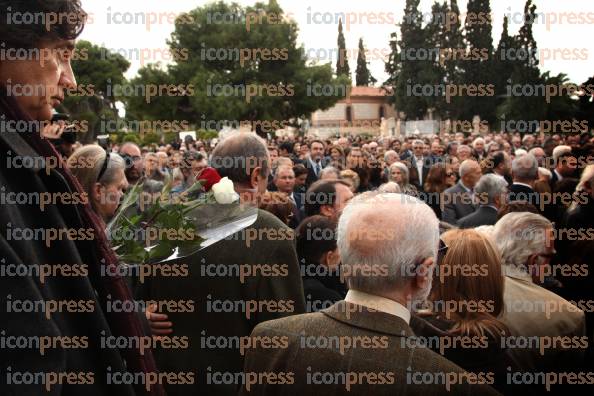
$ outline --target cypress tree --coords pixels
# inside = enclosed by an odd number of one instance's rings
[[[428,108],[427,99],[419,88],[424,85],[424,78],[426,71],[427,62],[420,61],[419,55],[422,51],[426,51],[427,47],[425,32],[422,26],[422,16],[418,8],[420,0],[406,0],[403,21],[401,25],[401,40],[398,46],[403,50],[400,54],[400,72],[398,75],[394,92],[394,102],[398,111],[404,111],[408,119],[415,120],[422,119],[426,113]]]
[[[362,37],[360,38],[358,48],[358,52],[356,74],[356,86],[369,86],[370,84],[374,84],[377,80],[373,77],[368,69],[366,59],[364,46]]]
[[[517,60],[514,65],[511,75],[507,82],[504,102],[498,107],[497,112],[500,118],[507,120],[522,120],[539,121],[544,119],[547,109],[547,104],[538,87],[543,82],[538,68],[537,49],[537,44],[534,38],[532,29],[536,16],[536,6],[532,4],[532,0],[527,0],[524,10],[524,23],[518,34],[514,38]]]
[[[350,78],[350,70],[348,62],[345,43],[345,39],[343,33],[342,19],[339,20],[338,35],[337,43],[338,45],[338,57],[336,67],[336,72],[337,76],[345,75]]]
[[[489,0],[469,0],[467,7],[467,15],[465,23],[465,39],[468,52],[469,60],[464,62],[465,68],[464,83],[479,89],[494,88],[493,69],[493,47],[492,32],[491,9]],[[496,99],[494,95],[487,95],[485,96],[468,96],[464,98],[464,118],[471,120],[474,115],[479,115],[482,119],[491,122],[495,121],[495,101]]]

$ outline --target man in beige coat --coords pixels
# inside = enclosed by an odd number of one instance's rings
[[[320,312],[289,317],[261,323],[252,331],[252,340],[258,340],[246,353],[242,395],[426,395],[465,394],[497,395],[487,384],[492,383],[493,377],[490,373],[470,374],[443,357],[419,345],[409,325],[411,314],[410,309],[426,298],[431,288],[432,271],[439,244],[438,220],[430,208],[415,198],[399,194],[381,194],[367,193],[352,200],[343,211],[337,230],[337,243],[342,260],[343,272],[350,289],[345,299]]]
[[[542,216],[531,213],[510,213],[497,222],[493,231],[493,236],[502,254],[505,278],[504,311],[500,319],[512,331],[512,336],[505,344],[522,369],[529,371],[562,371],[567,369],[583,367],[583,356],[587,347],[584,312],[577,306],[535,283],[542,282],[544,271],[555,252],[552,223]]]

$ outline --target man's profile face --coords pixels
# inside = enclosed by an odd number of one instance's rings
[[[9,95],[13,96],[21,108],[31,119],[39,121],[49,121],[52,116],[52,110],[63,102],[66,89],[75,89],[77,85],[71,66],[71,60],[74,50],[74,40],[60,40],[58,41],[45,41],[39,44],[40,54],[44,53],[43,62],[41,57],[22,60],[3,60],[0,64],[0,79],[6,86]]]

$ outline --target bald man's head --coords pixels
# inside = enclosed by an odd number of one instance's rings
[[[344,210],[339,221],[337,239],[345,274],[350,288],[372,294],[411,293],[413,299],[426,297],[430,288],[425,284],[422,289],[418,287],[416,277],[419,267],[423,264],[431,265],[436,255],[439,242],[439,222],[431,208],[418,199],[407,195],[391,193],[386,194],[366,193],[351,200]],[[424,273],[428,278],[430,283],[430,273]]]
[[[269,167],[270,160],[268,150],[265,141],[253,133],[237,133],[225,139],[216,146],[212,153],[211,160],[211,166],[217,170],[221,177],[227,177],[238,186],[250,189],[258,189],[262,194],[266,189],[266,181],[269,173],[270,165]]]

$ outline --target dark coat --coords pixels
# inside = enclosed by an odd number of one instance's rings
[[[182,395],[236,395],[239,384],[207,384],[209,372],[241,372],[244,358],[238,344],[239,337],[247,337],[256,325],[265,321],[305,312],[302,282],[291,230],[273,215],[258,209],[258,218],[254,224],[243,230],[200,251],[187,259],[178,260],[171,263],[188,264],[187,276],[158,276],[147,279],[140,291],[143,297],[158,300],[180,300],[193,301],[195,309],[191,312],[178,313],[170,312],[169,317],[173,324],[173,336],[188,337],[188,347],[184,349],[164,349],[156,351],[155,356],[160,370],[168,372],[191,371],[196,375],[194,385],[173,385],[166,387],[169,396]],[[267,301],[261,311],[246,313],[242,305],[244,301]],[[242,277],[237,269],[240,264],[253,272]],[[222,313],[218,300],[230,301]],[[205,342],[210,337],[219,338],[219,345],[214,341]]]
[[[6,373],[6,366],[11,366],[13,372],[77,372],[92,373],[95,384],[91,386],[55,385],[47,395],[135,395],[134,389],[131,385],[108,386],[106,378],[107,367],[111,367],[111,372],[125,371],[125,363],[119,350],[111,348],[102,348],[101,337],[111,337],[112,333],[104,309],[98,301],[97,290],[101,290],[100,256],[92,240],[71,240],[67,237],[51,242],[39,239],[21,240],[19,231],[15,236],[14,231],[21,229],[43,230],[56,229],[83,229],[83,223],[76,205],[59,202],[45,207],[43,212],[37,203],[28,204],[0,204],[0,257],[3,266],[17,265],[27,268],[29,275],[21,276],[0,276],[0,315],[5,336],[50,337],[87,337],[88,347],[46,349],[43,357],[37,349],[24,349],[2,348],[1,370]],[[48,175],[37,152],[16,132],[1,132],[0,137],[0,184],[3,188],[2,194],[25,193],[31,196],[43,193],[72,193],[71,187],[56,169],[51,169]],[[48,319],[43,311],[23,312],[8,312],[7,304],[18,300],[33,301],[82,301],[87,312],[54,312]],[[45,264],[56,265],[88,265],[88,275],[66,276],[59,272],[56,276],[47,276],[42,284],[35,268]],[[1,395],[35,395],[43,393],[41,385],[6,385],[4,378],[0,390]],[[8,158],[32,159],[36,166],[28,168],[7,166]]]
[[[264,347],[260,345],[247,351],[244,372],[276,373],[279,379],[282,374],[288,380],[275,385],[258,383],[250,386],[250,392],[244,385],[240,395],[428,395],[498,395],[496,391],[485,385],[454,385],[447,391],[445,385],[413,383],[410,377],[415,373],[437,373],[444,372],[463,373],[463,369],[427,348],[416,347],[415,337],[409,325],[399,317],[341,301],[326,309],[317,312],[266,322],[257,326],[252,333],[253,337],[275,336],[286,342],[278,347]],[[368,382],[365,378],[347,387],[340,379],[348,373],[374,373],[375,379]],[[337,338],[350,343],[349,347],[340,348]],[[363,345],[362,338],[367,340]]]
[[[427,343],[435,353],[443,353],[444,357],[468,371],[473,373],[490,372],[494,373],[495,379],[494,388],[506,395],[511,394],[514,387],[508,386],[506,378],[507,367],[511,367],[515,372],[519,367],[506,348],[501,348],[500,339],[495,339],[492,335],[486,334],[484,339],[474,338],[473,342],[465,344],[465,347],[455,346],[454,339],[463,340],[462,336],[450,332],[455,323],[432,315],[428,316],[412,315],[410,325],[416,335],[426,340],[443,339],[448,338],[452,341],[449,346],[444,342],[442,351],[436,343]]]
[[[457,226],[461,228],[473,228],[485,225],[494,225],[497,221],[498,210],[494,208],[489,206],[480,206],[476,211],[464,217],[457,222]]]
[[[537,208],[540,208],[540,194],[533,189],[527,186],[519,184],[513,183],[509,188],[509,202],[520,201],[525,201],[533,205]]]
[[[314,167],[308,157],[308,158],[304,159],[302,163],[306,168],[308,170],[308,174],[306,180],[306,185],[305,183],[306,188],[310,188],[308,187],[319,179],[318,175],[316,175]],[[322,170],[326,165],[326,163],[323,157],[320,164]]]
[[[450,224],[455,225],[459,219],[467,216],[476,210],[476,205],[473,203],[471,194],[461,185],[461,181],[455,185],[445,190],[444,195],[444,199],[442,215],[442,220]]]
[[[303,277],[303,284],[306,303],[306,308],[307,312],[315,312],[328,307],[345,298],[347,290],[346,284],[342,282],[339,273],[330,273],[310,274],[314,267],[318,267],[319,265],[305,266],[305,273]]]

